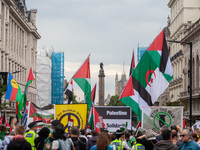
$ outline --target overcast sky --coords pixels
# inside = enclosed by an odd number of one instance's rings
[[[120,77],[123,71],[123,62],[125,65],[125,71],[128,79],[129,70],[133,49],[135,50],[135,58],[136,56],[136,51],[138,44],[142,47],[148,47],[161,30],[167,25],[167,18],[170,14],[170,10],[167,5],[170,0],[26,0],[27,9],[38,9],[36,22],[38,31],[42,38],[38,42],[38,48],[42,48],[44,46],[52,46],[55,51],[63,51],[65,55],[65,76],[67,80],[70,80],[73,75],[89,54],[91,54],[90,58],[91,70],[91,82],[92,88],[98,81],[99,64],[103,61],[105,76],[105,99],[108,94],[115,95],[115,76],[117,72]],[[77,85],[74,86],[75,93],[78,98],[83,99],[83,94]],[[96,102],[98,99],[98,84],[97,86]]]

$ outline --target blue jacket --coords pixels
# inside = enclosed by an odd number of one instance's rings
[[[200,147],[199,146],[195,141],[191,140],[191,141],[186,143],[182,142],[179,146],[179,150],[200,150]]]

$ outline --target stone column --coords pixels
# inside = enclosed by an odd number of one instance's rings
[[[104,94],[104,76],[105,78],[103,67],[103,63],[100,63],[100,68],[98,78],[99,76],[99,100],[98,105],[100,106],[104,106],[104,99],[105,101]]]

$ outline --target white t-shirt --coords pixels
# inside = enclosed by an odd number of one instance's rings
[[[54,140],[52,144],[52,149],[58,149],[59,148],[59,144],[58,140]]]

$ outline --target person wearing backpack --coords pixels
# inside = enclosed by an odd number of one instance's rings
[[[71,144],[70,139],[66,138],[64,134],[65,134],[65,129],[63,127],[59,126],[58,126],[56,127],[55,127],[52,135],[54,140],[52,143],[52,150],[71,150]],[[48,150],[50,149],[50,145],[48,142],[46,145],[46,149]]]
[[[73,143],[75,150],[86,150],[86,144],[79,139],[79,131],[78,127],[72,127],[70,131],[70,137]]]

